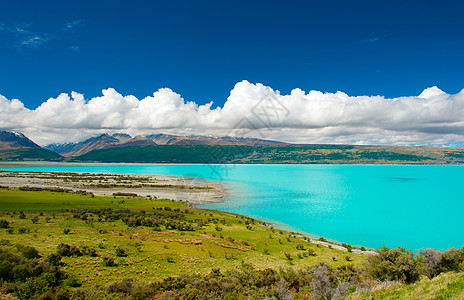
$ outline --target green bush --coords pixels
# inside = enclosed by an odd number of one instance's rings
[[[459,270],[460,265],[463,261],[460,250],[459,250],[455,248],[450,248],[445,251],[442,258],[442,265],[445,271],[455,271]]]
[[[352,246],[350,244],[342,243],[341,246],[346,248],[348,252],[352,252]]]
[[[82,256],[82,252],[79,249],[79,248],[74,245],[70,245],[63,243],[57,246],[57,253],[61,256]]]
[[[47,256],[46,261],[47,262],[52,266],[59,266],[63,264],[61,261],[62,258],[61,255],[60,255],[56,253],[52,253]]]
[[[307,250],[307,254],[310,256],[316,256],[316,253],[314,249],[310,248]]]
[[[404,248],[390,249],[388,247],[382,246],[379,251],[378,255],[369,256],[366,267],[367,273],[374,278],[380,280],[402,281],[406,283],[412,283],[419,279],[418,263],[414,258],[414,254]]]
[[[41,256],[36,248],[29,246],[24,246],[21,251],[22,255],[26,258],[29,259],[40,258]]]

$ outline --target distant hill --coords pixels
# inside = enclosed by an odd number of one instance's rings
[[[253,138],[231,137],[202,136],[182,136],[163,134],[154,134],[146,136],[146,137],[154,141],[158,145],[207,145],[214,146],[233,145],[237,145],[260,146],[266,145],[270,146],[275,145],[286,145],[286,143],[277,141],[266,140]]]
[[[46,149],[53,151],[67,157],[83,155],[92,151],[109,149],[122,148],[138,147],[147,146],[152,146],[157,144],[150,139],[143,137],[137,137],[133,138],[129,135],[125,134],[115,134],[111,136],[107,134],[104,134],[99,136],[88,139],[82,142],[76,143],[54,144],[45,146]]]
[[[203,163],[207,164],[226,163],[252,164],[283,163],[293,164],[297,163],[304,164],[464,164],[464,148],[415,147],[363,146],[329,145],[289,145],[267,146],[229,145],[158,145],[155,146],[100,150],[93,151],[72,159],[79,161],[144,163]]]
[[[61,158],[60,155],[52,151],[44,149],[39,146],[28,138],[23,134],[18,132],[0,131],[0,160],[55,160]]]

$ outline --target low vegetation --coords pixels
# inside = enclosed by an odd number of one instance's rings
[[[292,232],[274,229],[271,225],[248,217],[222,212],[189,207],[186,203],[135,197],[102,197],[58,191],[24,191],[2,188],[0,194],[0,295],[22,299],[150,299],[326,299],[341,298],[364,299],[372,295],[376,298],[393,299],[401,295],[409,299],[424,293],[444,293],[450,297],[462,295],[464,284],[463,266],[464,250],[450,249],[444,252],[426,248],[417,255],[403,248],[391,249],[382,246],[377,255],[368,255],[351,245],[343,244],[345,251],[323,246],[316,241]]]

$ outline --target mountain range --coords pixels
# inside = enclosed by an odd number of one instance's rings
[[[162,134],[157,134],[133,137],[125,133],[104,134],[76,143],[54,144],[41,147],[19,132],[0,131],[0,161],[36,160],[59,161],[120,163],[175,163],[232,164],[238,163],[257,164],[269,163],[334,164],[464,164],[464,148],[391,146],[323,145],[312,145],[308,144],[298,145],[259,139],[209,136],[181,136]]]
[[[83,155],[95,150],[107,150],[112,149],[163,145],[207,145],[211,146],[228,145],[245,145],[249,146],[264,145],[284,145],[286,143],[259,139],[247,138],[219,137],[209,136],[192,136],[188,137],[164,134],[153,134],[145,137],[141,136],[133,137],[127,134],[117,133],[112,135],[105,134],[95,137],[93,137],[81,142],[75,143],[53,144],[45,146],[45,148],[66,157],[74,157]]]

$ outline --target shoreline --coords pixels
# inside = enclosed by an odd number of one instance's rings
[[[134,173],[106,173],[100,172],[96,173],[86,172],[18,171],[0,170],[0,186],[6,186],[10,188],[30,187],[43,188],[58,188],[71,190],[75,192],[84,191],[99,196],[115,196],[115,194],[126,195],[132,194],[141,197],[150,197],[154,199],[168,199],[186,202],[192,206],[201,206],[212,203],[219,203],[229,194],[228,189],[222,182],[214,181],[200,180],[183,176],[138,174]],[[289,225],[272,220],[267,221],[256,218],[258,220],[270,224],[276,229],[292,232],[301,238],[306,238],[315,244],[343,251],[348,251],[345,247],[341,246],[342,242],[325,237],[323,241],[319,240],[317,235],[301,231]],[[374,255],[378,253],[369,248],[364,251],[354,248],[352,252],[360,254],[369,254]],[[71,164],[55,164],[51,165],[39,164],[22,164],[18,166],[69,166]],[[76,166],[89,165],[89,163],[77,163]],[[210,209],[205,206],[201,209]],[[121,164],[125,165],[136,165],[134,164]],[[70,178],[74,179],[70,182]]]
[[[122,166],[151,165],[160,165],[158,166],[167,165],[299,165],[308,166],[310,165],[315,166],[319,165],[332,166],[449,166],[464,167],[464,162],[460,163],[433,163],[409,162],[405,163],[381,162],[357,163],[358,162],[349,163],[345,162],[341,163],[330,163],[328,162],[322,163],[317,162],[303,163],[243,163],[239,162],[223,163],[163,163],[138,162],[134,163],[124,162],[78,162],[32,161],[0,161],[0,167],[37,167],[82,166],[92,165],[99,166],[109,166],[118,165]]]

